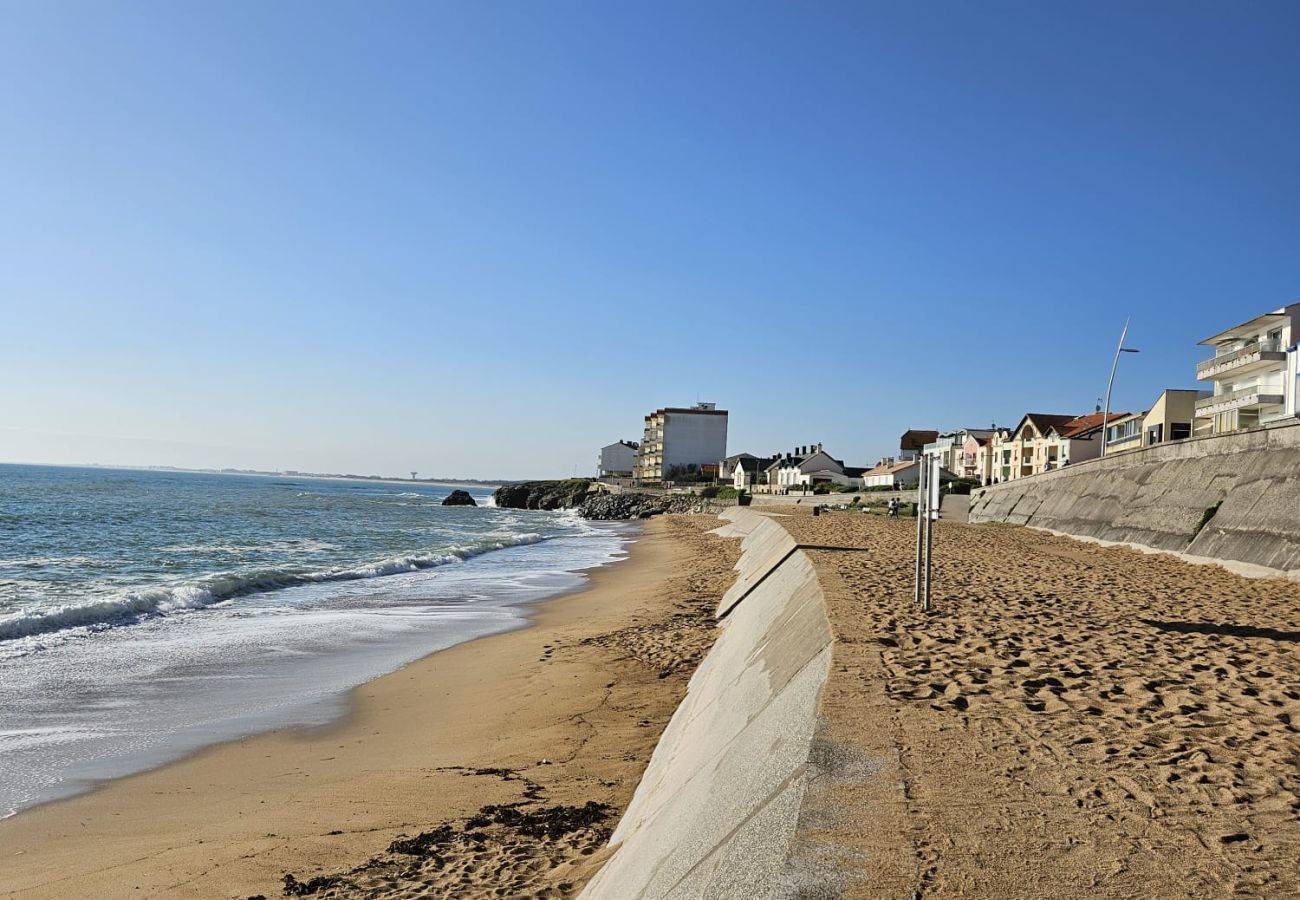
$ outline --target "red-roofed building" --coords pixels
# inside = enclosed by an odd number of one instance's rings
[[[1108,420],[1101,411],[1079,416],[1031,413],[1026,414],[1011,435],[1008,481],[1100,457],[1104,422],[1127,417],[1127,412],[1110,412]]]

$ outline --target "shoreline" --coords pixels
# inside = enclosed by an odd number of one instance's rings
[[[5,896],[273,896],[285,872],[305,879],[374,857],[401,834],[414,834],[441,821],[469,817],[486,804],[517,802],[525,783],[540,802],[626,805],[664,724],[680,699],[696,658],[664,641],[645,660],[645,630],[673,611],[670,584],[685,577],[718,581],[720,594],[730,576],[726,542],[703,536],[706,521],[657,521],[646,524],[622,561],[590,570],[584,587],[527,604],[526,626],[477,638],[436,652],[348,692],[348,712],[326,726],[282,729],[208,747],[164,766],[103,783],[89,792],[24,810],[0,823]],[[569,848],[578,860],[594,863],[596,827],[583,845]],[[572,859],[551,860],[551,868],[572,869],[575,879],[581,867]],[[509,851],[524,860],[530,848],[514,846]],[[711,641],[711,625],[695,637]]]
[[[233,607],[221,599],[194,620],[162,612],[122,623],[83,643],[56,644],[37,667],[24,670],[27,660],[21,654],[3,661],[6,690],[0,692],[0,703],[10,714],[0,733],[0,821],[47,804],[81,796],[111,781],[154,770],[214,746],[284,729],[325,727],[348,714],[353,690],[432,654],[475,639],[528,626],[533,605],[587,587],[593,572],[623,559],[638,530],[621,525],[578,537],[525,535],[518,543],[461,542],[466,550],[454,567],[436,563],[414,571],[374,572],[371,577],[295,584],[241,594]],[[140,664],[87,677],[79,666],[126,655]],[[24,688],[32,671],[51,684],[69,684],[73,693],[56,694]],[[299,611],[292,617],[239,618],[251,603],[254,612],[277,605]],[[308,602],[325,590],[335,599],[328,604]],[[55,735],[23,744],[23,735]],[[166,689],[157,689],[157,672],[166,675]],[[352,593],[363,598],[353,609]]]

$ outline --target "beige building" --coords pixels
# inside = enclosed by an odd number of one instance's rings
[[[1106,455],[1141,449],[1144,444],[1144,422],[1148,411],[1144,411],[1113,418],[1106,428]]]
[[[1183,440],[1192,436],[1195,430],[1196,408],[1198,401],[1210,397],[1210,391],[1191,389],[1166,389],[1144,418],[1144,446],[1152,446],[1171,441]]]
[[[1197,364],[1197,379],[1212,384],[1213,395],[1196,401],[1196,434],[1217,434],[1255,427],[1296,414],[1296,342],[1300,335],[1300,302],[1257,317],[1199,342],[1214,349],[1214,356]]]
[[[1010,445],[1008,481],[1029,476],[1098,457],[1101,452],[1103,413],[1096,412],[1080,416],[1073,416],[1031,413],[1026,414],[1012,434]],[[1111,413],[1105,421],[1113,422],[1130,415],[1126,413]]]
[[[1149,411],[1120,417],[1111,421],[1107,428],[1107,454],[1136,450],[1172,441],[1187,439],[1193,435],[1196,403],[1209,396],[1208,392],[1191,389],[1169,389],[1162,392],[1157,401]]]

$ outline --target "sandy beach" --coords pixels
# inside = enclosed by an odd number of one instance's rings
[[[704,534],[718,523],[711,518],[677,516],[649,521],[627,560],[593,572],[589,588],[536,606],[531,627],[455,646],[356,689],[348,717],[324,729],[280,731],[214,747],[165,768],[108,783],[88,795],[37,807],[0,823],[0,896],[20,898],[114,897],[274,897],[286,892],[325,897],[495,896],[562,897],[573,895],[594,866],[697,662],[714,638],[710,614],[733,576],[736,545]]]
[[[830,773],[811,787],[804,837],[824,862],[827,881],[843,897],[1197,897],[1300,896],[1300,587],[1294,581],[1247,579],[1220,569],[1120,548],[1107,548],[1022,528],[941,523],[936,531],[934,612],[923,616],[912,601],[914,522],[843,513],[814,518],[804,513],[777,518],[801,543],[846,549],[808,550],[821,580],[836,641],[833,666],[821,700],[823,725],[817,752]]]

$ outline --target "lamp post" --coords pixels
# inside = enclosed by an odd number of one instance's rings
[[[1107,448],[1107,435],[1110,404],[1113,385],[1119,359],[1122,353],[1137,353],[1141,350],[1125,347],[1124,344],[1129,326],[1130,318],[1126,318],[1111,369],[1106,393],[1101,432],[1102,441],[1101,445],[1100,456],[1104,458]]]

